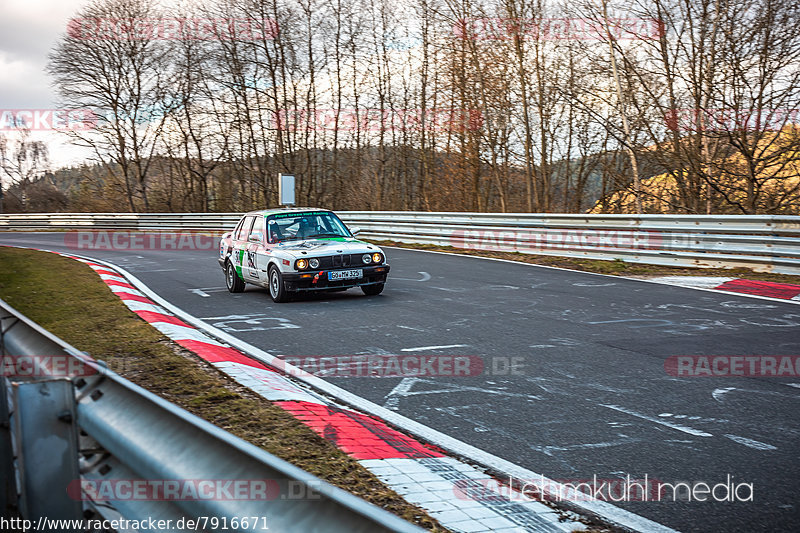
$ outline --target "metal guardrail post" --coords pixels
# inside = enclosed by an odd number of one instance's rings
[[[14,454],[11,439],[9,412],[9,398],[6,379],[0,374],[0,507],[0,517],[10,518],[16,514],[17,505],[15,473],[13,459]]]
[[[79,470],[74,388],[72,382],[66,379],[11,382],[14,410],[11,416],[20,486],[19,510],[23,517],[35,522],[40,519],[63,520],[80,520],[82,516],[82,502],[68,495],[70,484],[81,478]],[[59,531],[78,531],[78,529],[64,528]]]

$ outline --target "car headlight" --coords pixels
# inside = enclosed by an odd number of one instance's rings
[[[362,261],[364,264],[368,264],[372,262],[372,257],[369,255],[371,254],[364,254],[362,257]]]
[[[296,263],[296,268],[299,270],[303,270],[307,268],[308,266],[308,261],[304,259],[298,259]]]
[[[374,253],[372,256],[372,261],[375,263],[381,263],[383,259],[383,258],[382,254],[378,253]]]
[[[319,267],[320,263],[319,259],[315,258],[313,258],[309,260],[309,264],[312,269],[316,269]]]

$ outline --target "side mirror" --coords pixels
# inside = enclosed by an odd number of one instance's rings
[[[261,243],[263,240],[263,236],[261,232],[255,232],[249,236],[248,241],[252,243]]]
[[[352,227],[354,228],[350,228],[351,233],[355,236],[356,235],[357,235],[361,232],[361,228],[357,227]]]

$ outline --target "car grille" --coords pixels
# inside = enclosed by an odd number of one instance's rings
[[[363,254],[340,254],[330,256],[320,257],[320,269],[343,268],[354,266],[361,266],[364,264],[361,259]]]

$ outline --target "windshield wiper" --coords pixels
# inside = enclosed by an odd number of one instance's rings
[[[339,237],[343,237],[345,236],[337,233],[320,233],[318,234],[313,234],[308,237],[310,238],[319,237],[330,236]]]

